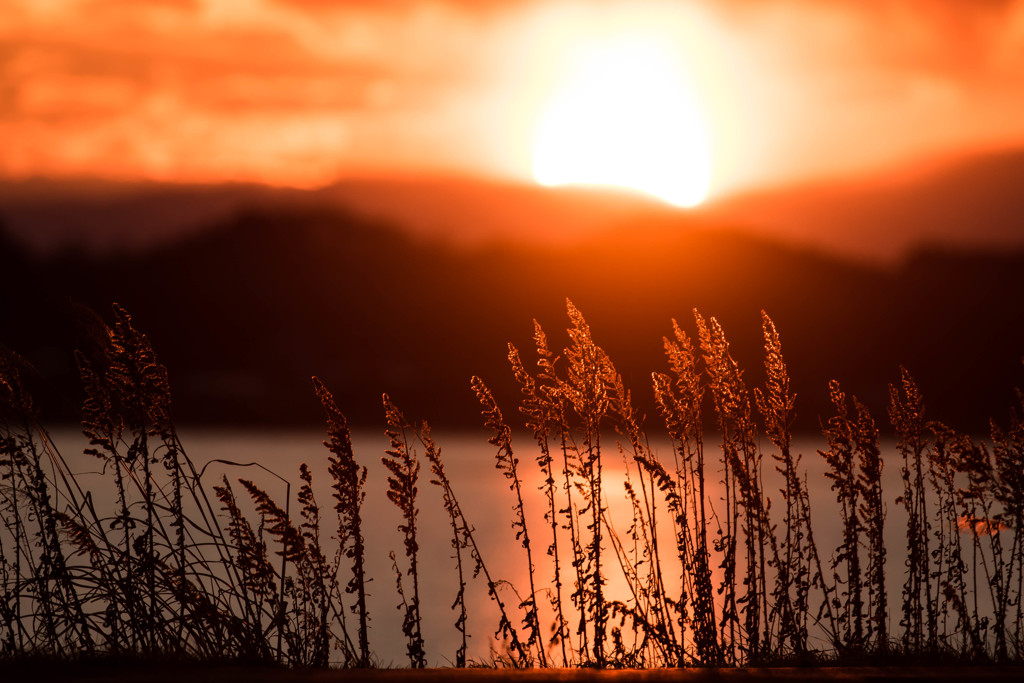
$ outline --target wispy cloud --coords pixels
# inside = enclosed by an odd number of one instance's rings
[[[0,137],[5,140],[0,175],[87,174],[191,180],[246,179],[309,185],[344,174],[434,167],[524,175],[531,122],[544,92],[539,82],[559,69],[543,46],[580,33],[597,16],[620,21],[641,7],[671,25],[699,15],[714,32],[703,68],[713,75],[705,88],[722,164],[734,185],[875,163],[959,147],[1024,142],[1024,104],[1017,94],[1024,88],[1024,1],[892,1],[733,0],[729,2],[514,1],[500,2],[385,0],[337,3],[317,0],[0,0]]]

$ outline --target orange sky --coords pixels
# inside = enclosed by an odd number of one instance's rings
[[[312,186],[348,176],[442,170],[529,179],[534,140],[546,105],[556,96],[575,52],[623,34],[673,41],[708,130],[714,193],[974,149],[1024,144],[1024,0],[869,1],[847,0],[592,1],[239,0],[0,0],[0,177],[79,175],[183,181],[246,180]]]

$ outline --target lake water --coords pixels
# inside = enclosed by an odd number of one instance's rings
[[[502,474],[495,469],[495,452],[484,433],[434,433],[460,505],[471,523],[491,573],[526,591],[526,558],[512,529],[514,496]],[[369,469],[363,518],[370,582],[371,648],[383,665],[407,664],[394,572],[388,553],[394,551],[404,567],[401,536],[396,528],[400,521],[398,511],[386,497],[386,471],[380,462],[388,443],[385,435],[358,431],[352,435],[356,459]],[[270,432],[187,429],[180,435],[186,451],[199,469],[214,459],[258,463],[291,481],[292,515],[296,514],[299,463],[307,463],[314,476],[314,489],[324,515],[324,536],[331,535],[334,525],[323,431]],[[448,522],[442,507],[439,488],[429,484],[429,466],[422,463],[419,498],[423,632],[429,664],[446,665],[453,661],[459,640],[451,607],[458,587]],[[795,450],[803,454],[802,467],[808,471],[814,515],[814,533],[825,562],[840,540],[841,520],[835,498],[822,474],[825,468],[815,449],[824,446],[820,438],[799,440]],[[551,531],[542,518],[547,502],[538,490],[541,482],[533,439],[524,434],[513,442],[523,478],[539,582],[547,587],[551,582],[551,560],[544,555]],[[891,622],[897,622],[905,542],[905,517],[894,501],[902,490],[898,458],[888,458],[884,479],[887,514],[887,540]],[[498,617],[481,577],[468,588],[470,659],[489,661]],[[80,454],[85,440],[72,429],[55,432],[54,440],[85,486],[91,488],[99,504],[113,504],[108,478],[96,476],[100,461]],[[613,445],[605,454],[605,490],[614,527],[623,536],[631,517],[622,486],[625,465]],[[254,468],[211,463],[202,477],[208,488],[227,475],[233,482],[242,476],[256,481],[281,504],[285,499],[285,483]],[[765,488],[775,500],[780,482],[773,469],[773,460],[764,456]],[[667,442],[652,444],[656,453],[671,470],[672,446]],[[708,480],[717,479],[717,448],[708,445]],[[608,591],[625,600],[624,583],[612,576]],[[821,633],[812,628],[813,646],[827,647]],[[894,444],[884,444],[884,452],[895,455]],[[506,589],[506,601],[517,604],[510,590]],[[240,500],[245,492],[236,485],[236,495]],[[609,548],[608,563],[614,562]],[[778,518],[781,507],[772,512]],[[763,444],[767,454],[771,444]]]

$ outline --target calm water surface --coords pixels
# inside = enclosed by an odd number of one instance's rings
[[[305,462],[314,474],[314,490],[322,511],[325,537],[335,535],[328,469],[322,431],[271,432],[187,429],[181,435],[185,449],[198,468],[204,468],[203,480],[208,488],[227,476],[234,484],[239,476],[254,480],[283,506],[288,484],[246,463],[258,463],[291,482],[292,514],[297,514],[298,467]],[[475,532],[491,574],[509,582],[504,596],[507,603],[518,604],[512,586],[527,595],[526,558],[512,528],[514,497],[505,478],[495,469],[494,448],[487,443],[487,433],[441,433],[434,434],[458,499]],[[398,511],[386,497],[386,469],[380,464],[389,440],[382,434],[359,432],[352,434],[356,459],[369,470],[363,516],[370,575],[371,647],[383,665],[407,663],[394,572],[389,554],[393,550],[404,568]],[[458,587],[450,532],[438,488],[429,484],[429,465],[421,464],[419,495],[423,631],[429,663],[442,666],[453,661],[459,641],[452,606]],[[542,517],[548,503],[539,490],[541,476],[534,458],[538,452],[530,436],[522,435],[513,442],[520,463],[538,581],[543,587],[552,584],[552,562],[545,553],[551,534]],[[824,559],[839,542],[841,519],[828,481],[823,478],[824,465],[816,450],[824,445],[820,439],[801,439],[796,445],[810,482],[816,539]],[[498,614],[487,595],[483,578],[472,581],[467,592],[471,659],[489,660]],[[887,544],[891,595],[898,595],[904,545],[902,509],[893,502],[901,490],[897,460],[889,457],[884,478],[887,506]],[[53,434],[58,447],[100,504],[114,504],[109,478],[99,476],[100,461],[80,453],[86,441],[76,431],[64,430]],[[623,458],[612,441],[604,456],[605,488],[613,526],[623,539],[632,519],[622,484],[626,470]],[[777,492],[781,483],[767,454],[764,461],[765,482],[777,519],[782,511]],[[671,445],[667,441],[652,446],[668,469],[674,468]],[[708,481],[717,479],[717,448],[707,447]],[[626,599],[622,580],[611,577],[608,585],[613,597]],[[896,455],[892,444],[883,444],[883,452]],[[609,547],[606,563],[615,563]],[[665,561],[670,574],[679,569]],[[240,465],[227,465],[216,460],[230,460]],[[236,485],[236,498],[245,493]]]

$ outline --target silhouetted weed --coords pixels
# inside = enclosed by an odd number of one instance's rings
[[[695,312],[693,338],[676,321],[663,341],[668,368],[652,374],[653,399],[672,448],[659,449],[620,374],[576,306],[567,301],[568,343],[558,352],[535,321],[533,363],[509,346],[511,374],[521,392],[518,412],[531,436],[534,459],[518,460],[512,427],[483,379],[472,378],[499,470],[510,487],[511,533],[525,560],[512,582],[490,567],[455,492],[459,472],[449,472],[427,424],[411,424],[385,394],[384,409],[390,446],[381,460],[388,474],[386,496],[398,508],[404,560],[391,553],[409,667],[427,667],[420,582],[424,572],[420,531],[439,521],[420,509],[418,448],[426,458],[451,532],[457,668],[469,665],[470,593],[478,576],[498,614],[491,659],[495,665],[625,667],[1019,661],[1024,637],[1024,425],[1018,413],[980,440],[926,417],[924,398],[908,371],[901,369],[887,405],[896,443],[886,448],[869,408],[831,382],[832,414],[823,419],[820,459],[835,500],[817,498],[791,427],[797,406],[775,323],[763,312],[764,380],[755,386],[741,371],[719,322]],[[115,305],[113,326],[83,308],[79,316],[91,334],[77,358],[85,395],[81,426],[114,500],[105,510],[70,468],[37,416],[23,377],[33,369],[12,351],[0,350],[0,655],[9,660],[40,656],[157,660],[229,660],[304,667],[373,666],[364,521],[367,469],[356,460],[349,427],[333,396],[316,377],[312,386],[327,416],[326,466],[336,519],[328,524],[314,492],[315,466],[299,465],[294,516],[289,482],[281,499],[253,476],[206,485],[177,436],[167,373],[127,312]],[[885,542],[886,524],[905,525],[906,561],[897,563]],[[839,520],[836,546],[819,550],[815,532],[823,515]],[[896,455],[902,489],[896,497],[883,486],[884,455]],[[546,521],[538,537],[533,515]],[[214,459],[226,466],[262,467]]]

